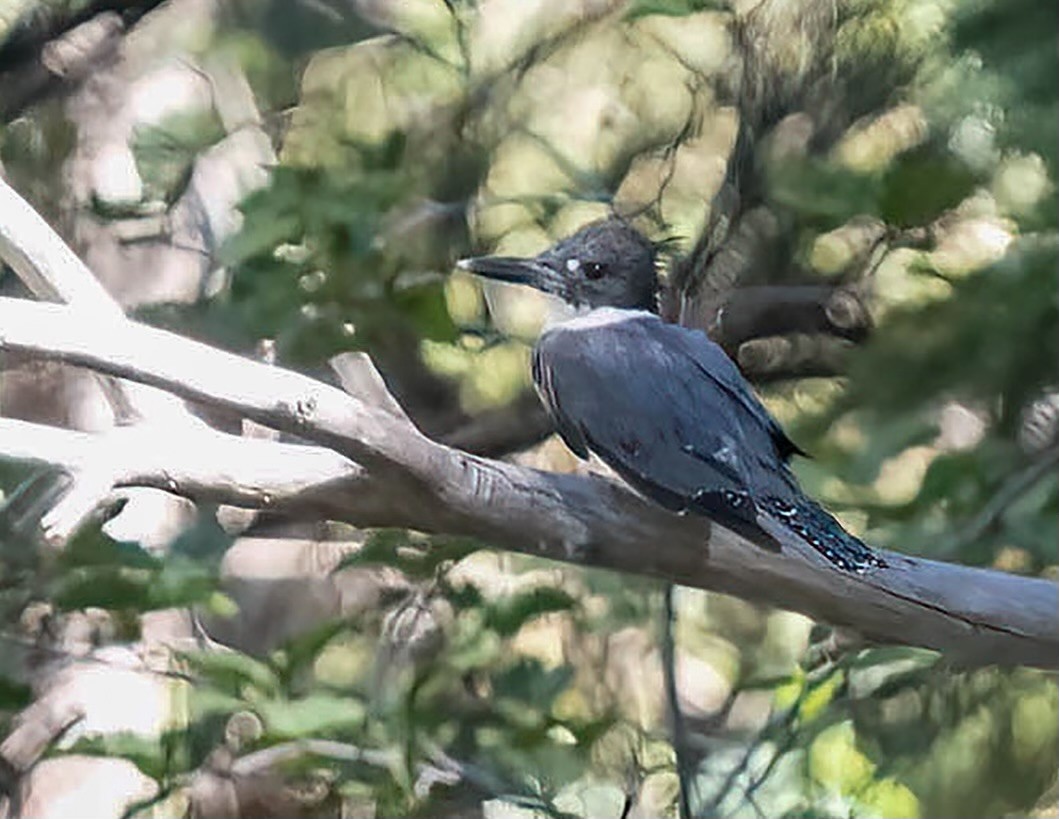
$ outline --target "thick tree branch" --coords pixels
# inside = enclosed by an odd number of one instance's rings
[[[0,303],[0,348],[61,360],[164,388],[182,397],[224,407],[266,425],[295,433],[355,460],[368,474],[313,487],[303,507],[296,499],[286,505],[286,513],[329,517],[362,526],[396,526],[476,537],[500,547],[558,559],[665,578],[674,582],[760,600],[858,631],[870,639],[925,646],[949,652],[956,660],[974,664],[1027,664],[1059,669],[1059,588],[1050,581],[887,554],[888,567],[863,576],[837,572],[807,545],[780,529],[772,533],[784,544],[781,553],[771,553],[701,518],[674,516],[605,479],[546,473],[468,455],[430,441],[407,422],[300,374],[256,363],[132,321],[115,322],[103,330],[79,321],[76,311],[60,306],[4,298]],[[201,451],[202,459],[213,460],[213,452]]]
[[[853,345],[850,341],[823,334],[810,335],[794,333],[787,335],[752,339],[740,345],[735,359],[742,371],[758,385],[785,379],[813,377],[831,377],[841,374],[845,369],[846,357]]]
[[[93,320],[101,329],[113,320],[124,320],[124,311],[87,267],[42,218],[16,191],[0,177],[0,258],[11,267],[30,291],[40,299],[61,302],[75,306],[83,320]],[[189,422],[194,420],[182,405],[163,393],[145,388],[141,385],[113,383],[108,379],[103,382],[104,389],[118,416],[122,414],[155,418],[179,416]]]
[[[25,14],[13,31],[0,46],[0,71],[7,71],[18,66],[21,62],[33,59],[48,42],[62,36],[100,13],[111,12],[120,13],[125,24],[130,25],[159,4],[162,0],[147,0],[143,2],[129,2],[125,0],[93,0],[85,3],[69,4],[59,7],[41,4],[30,12]]]
[[[767,168],[781,156],[823,155],[847,129],[852,120],[882,104],[902,77],[902,60],[896,50],[885,66],[875,66],[869,75],[838,71],[835,47],[843,20],[828,0],[762,0],[737,8],[729,23],[737,55],[719,97],[736,108],[740,117],[737,137],[728,158],[725,179],[710,203],[707,225],[689,254],[677,262],[673,282],[681,298],[680,323],[702,329],[712,328],[731,291],[768,278],[770,271],[787,267],[794,244],[792,212],[769,197]],[[860,222],[859,236],[846,234],[841,238],[852,241],[851,252],[878,243],[880,224]],[[784,330],[770,329],[764,335],[779,335]]]
[[[204,427],[181,432],[148,424],[118,428],[96,435],[0,417],[0,457],[60,466],[75,474],[87,473],[108,477],[110,489],[128,486],[144,486],[163,489],[188,497],[222,500],[231,504],[253,508],[269,509],[295,505],[303,513],[314,491],[321,492],[340,483],[345,491],[355,491],[365,474],[355,463],[328,449],[224,434]]]
[[[27,108],[59,90],[82,80],[95,65],[110,58],[115,52],[125,31],[122,18],[115,12],[103,12],[43,44],[38,52],[28,55],[12,69],[5,71],[0,61],[0,122],[11,122]]]
[[[0,258],[11,266],[28,289],[39,298],[67,303],[76,307],[82,320],[103,328],[113,321],[124,321],[124,312],[88,268],[39,215],[17,192],[0,179]],[[181,432],[204,429],[204,425],[170,394],[136,383],[100,376],[98,380],[103,394],[112,409],[116,421],[138,420],[164,424],[169,438],[178,437]],[[46,543],[62,544],[95,508],[107,498],[114,483],[105,461],[85,461],[79,470],[72,472],[73,479],[65,495],[45,516],[41,522]]]
[[[820,286],[759,286],[740,288],[732,291],[718,312],[709,333],[732,357],[743,343],[753,339],[797,333],[806,334],[827,334],[853,341],[862,341],[866,336],[872,322],[867,307],[852,290]]]
[[[0,122],[10,122],[28,107],[82,79],[95,63],[110,56],[126,30],[138,21],[142,16],[161,4],[162,0],[147,0],[143,2],[106,1],[56,5],[38,4],[24,16],[0,45]]]

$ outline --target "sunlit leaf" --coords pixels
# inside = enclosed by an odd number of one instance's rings
[[[821,682],[807,689],[803,695],[798,709],[800,717],[807,722],[818,718],[832,702],[845,683],[845,674],[841,671],[836,671]]]
[[[889,777],[870,783],[863,791],[858,794],[857,801],[861,807],[857,814],[884,817],[901,817],[901,819],[918,819],[921,815],[919,801],[909,788],[893,778]]]
[[[346,620],[336,619],[321,624],[305,633],[287,641],[280,653],[283,659],[281,664],[274,655],[273,664],[281,668],[283,679],[290,680],[311,666],[331,641],[349,629],[349,624]]]
[[[328,694],[316,693],[303,698],[291,700],[271,700],[254,704],[254,709],[264,721],[269,732],[274,736],[288,738],[327,736],[341,730],[357,726],[364,719],[365,709],[360,700]]]
[[[814,780],[825,787],[843,794],[854,794],[869,783],[876,767],[857,747],[855,731],[851,722],[846,721],[830,727],[819,734],[810,747],[808,760],[809,772]]]

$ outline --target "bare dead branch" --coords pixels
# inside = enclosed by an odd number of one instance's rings
[[[260,509],[281,509],[292,503],[302,508],[319,488],[341,485],[346,491],[356,490],[364,471],[347,459],[324,448],[234,436],[203,428],[183,434],[168,428],[149,426],[122,427],[97,435],[7,419],[0,419],[0,456],[14,460],[38,462],[61,466],[74,474],[93,474],[110,479],[106,490],[128,486],[154,487],[189,497],[224,500],[234,505]]]
[[[328,362],[338,377],[341,385],[345,391],[354,397],[358,397],[388,412],[396,418],[408,420],[408,416],[387,388],[379,372],[365,353],[346,352],[335,356]]]
[[[769,199],[766,181],[769,159],[779,155],[823,155],[856,117],[882,103],[900,75],[899,60],[893,60],[893,83],[884,82],[882,70],[871,77],[844,75],[835,71],[835,39],[840,21],[831,2],[820,0],[789,3],[782,0],[760,0],[735,10],[729,24],[737,56],[719,96],[736,108],[740,117],[737,137],[728,159],[724,182],[710,203],[708,223],[690,253],[677,264],[673,281],[682,298],[679,323],[702,329],[711,328],[729,291],[757,280],[777,263],[786,263],[793,243],[790,213]],[[879,241],[879,225],[861,220],[857,229],[835,238],[854,257]]]
[[[84,716],[83,710],[75,703],[62,703],[61,707],[55,708],[51,702],[43,700],[34,704],[21,715],[15,728],[0,745],[0,756],[19,776],[33,765],[53,741]]]
[[[352,479],[320,485],[285,505],[286,513],[328,517],[361,526],[394,526],[472,536],[499,547],[579,563],[665,578],[677,583],[729,593],[802,612],[820,620],[855,629],[870,639],[924,646],[950,652],[959,662],[1059,666],[1059,588],[1050,581],[888,554],[889,567],[863,576],[836,572],[807,545],[780,529],[771,533],[784,545],[780,554],[767,552],[703,518],[674,516],[602,478],[545,473],[469,455],[430,441],[407,422],[300,374],[256,363],[132,321],[116,322],[103,333],[79,320],[74,309],[4,298],[0,302],[0,348],[68,362],[164,388],[179,396],[225,407],[265,425],[295,433],[357,461],[367,472]],[[224,502],[246,503],[254,498],[242,496]],[[198,456],[211,462],[215,454],[204,450]]]
[[[90,317],[102,328],[112,321],[124,319],[124,312],[89,269],[22,197],[2,179],[0,180],[0,256],[15,272],[34,295],[43,300],[61,302],[75,306],[86,320]],[[119,385],[105,381],[104,386],[108,398],[119,416],[123,413],[141,417],[182,416],[190,421],[191,417],[180,403],[161,392],[145,389],[139,384]]]
[[[83,79],[92,67],[110,58],[115,52],[126,29],[121,16],[114,12],[104,11],[57,36],[16,62],[15,68],[4,68],[5,59],[0,59],[0,122],[10,122],[27,108],[59,90]]]
[[[793,333],[789,335],[752,339],[740,345],[736,357],[736,362],[748,378],[759,384],[784,379],[814,377],[831,377],[844,372],[845,358],[853,343],[849,341],[821,334],[812,335]]]
[[[82,319],[104,329],[112,321],[124,321],[124,312],[89,269],[21,196],[0,178],[0,212],[5,216],[0,222],[0,258],[9,264],[31,292],[39,298],[67,303],[76,307]],[[167,437],[205,428],[204,424],[193,416],[182,403],[171,395],[137,383],[123,382],[100,375],[99,385],[113,412],[115,420],[166,423]],[[107,460],[84,461],[70,486],[71,491],[42,519],[45,541],[53,545],[62,543],[83,523],[92,510],[107,499],[114,485]]]

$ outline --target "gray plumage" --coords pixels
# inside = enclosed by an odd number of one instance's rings
[[[885,564],[864,544],[844,531],[835,519],[801,492],[787,463],[799,451],[765,409],[730,359],[703,332],[665,323],[653,313],[657,288],[654,247],[626,222],[615,218],[591,225],[534,258],[486,257],[462,261],[460,267],[487,277],[534,286],[557,295],[573,305],[598,309],[543,332],[533,352],[533,377],[540,396],[566,445],[583,459],[592,451],[640,493],[673,512],[702,514],[764,546],[780,548],[760,519],[765,515],[802,538],[840,569],[862,572]]]
[[[794,447],[757,401],[739,389],[740,376],[718,346],[698,343],[703,334],[665,323],[650,313],[603,309],[544,332],[533,354],[533,375],[538,391],[566,444],[582,458],[593,451],[639,491],[672,511],[695,511],[714,516],[737,531],[756,530],[756,509],[748,488],[773,495],[789,493],[794,485],[785,461]]]

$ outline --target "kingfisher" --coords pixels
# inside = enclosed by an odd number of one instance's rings
[[[801,490],[789,465],[793,455],[804,455],[772,417],[727,354],[702,331],[664,322],[658,315],[657,247],[625,219],[615,216],[588,225],[534,257],[485,256],[460,260],[458,268],[485,278],[532,287],[556,296],[575,309],[574,318],[551,325],[541,333],[532,353],[532,375],[538,394],[564,443],[581,459],[596,455],[637,492],[673,513],[703,515],[766,549],[780,550],[781,544],[771,532],[777,525],[802,539],[839,570],[862,574],[887,565],[871,548],[843,529],[836,519]]]

